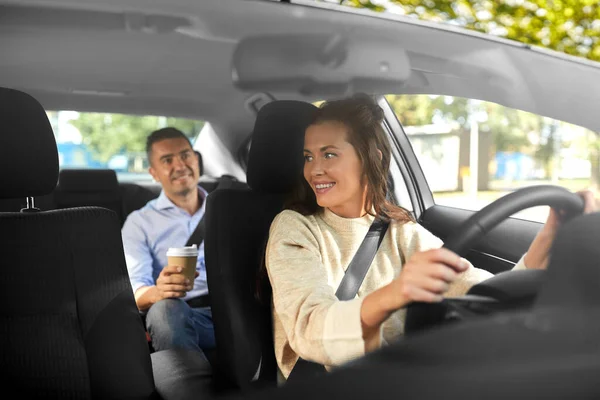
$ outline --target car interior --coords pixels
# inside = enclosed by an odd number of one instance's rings
[[[583,217],[581,198],[561,186],[544,185],[521,188],[477,211],[437,203],[406,130],[384,95],[392,93],[455,96],[487,101],[600,131],[596,110],[600,100],[600,64],[449,26],[349,9],[330,2],[257,0],[171,1],[27,0],[0,2],[0,228],[5,259],[0,288],[6,307],[0,312],[1,362],[5,387],[27,398],[172,399],[280,399],[388,397],[392,392],[414,398],[458,397],[471,398],[543,397],[594,398],[600,394],[596,377],[600,369],[600,320],[589,317],[600,311],[598,249],[590,239],[600,237],[598,214]],[[281,211],[286,194],[300,177],[304,129],[314,103],[356,92],[370,93],[386,114],[383,126],[394,151],[389,196],[451,249],[496,276],[472,288],[467,295],[435,305],[418,303],[409,305],[405,340],[345,365],[324,377],[280,385],[274,353],[269,282],[257,279],[272,219]],[[208,121],[193,145],[200,156],[200,185],[207,190],[205,260],[218,349],[208,359],[186,351],[154,351],[131,293],[120,231],[128,215],[159,195],[161,188],[156,182],[121,180],[113,169],[60,168],[55,133],[46,113],[53,110],[170,116]],[[560,235],[548,271],[508,271],[517,263],[543,224],[511,215],[537,205],[563,209],[571,219]]]

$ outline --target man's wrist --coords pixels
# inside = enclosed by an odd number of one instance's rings
[[[140,311],[146,310],[154,304],[160,300],[160,298],[157,287],[154,285],[150,286],[143,286],[137,289],[134,295],[137,306]]]

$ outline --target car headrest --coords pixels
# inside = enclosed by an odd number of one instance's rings
[[[247,173],[247,182],[251,189],[261,192],[270,193],[284,193],[290,191],[302,173],[304,160],[303,156],[304,132],[316,115],[317,107],[309,103],[289,100],[281,100],[268,103],[259,110],[254,127],[251,146],[249,153]]]
[[[0,130],[0,190],[0,198],[17,198],[41,196],[51,193],[55,189],[58,177],[59,166],[57,146],[52,128],[44,109],[38,101],[29,95],[14,89],[0,88],[0,121],[2,122]]]
[[[58,185],[56,190],[66,192],[111,192],[119,190],[119,185],[115,171],[110,169],[64,169],[60,171]]]
[[[600,247],[598,243],[600,236],[600,213],[580,215],[565,223],[559,230],[551,248],[551,256],[547,270],[546,279],[536,299],[536,307],[564,307],[580,309],[600,306]]]
[[[203,163],[203,159],[201,153],[198,151],[196,150],[194,151],[198,157],[199,167],[199,175],[202,176],[204,171]]]

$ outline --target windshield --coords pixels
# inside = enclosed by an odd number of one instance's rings
[[[194,143],[204,123],[203,121],[160,116],[143,116],[119,114],[97,113],[85,113],[64,111],[51,111],[47,113],[54,131],[58,149],[60,169],[77,168],[111,169],[116,170],[119,181],[143,181],[152,179],[148,171],[148,162],[145,149],[147,136],[154,130],[169,126],[179,129]]]
[[[532,45],[544,47],[567,54],[600,62],[600,3],[596,0],[564,0],[560,1],[544,0],[463,0],[459,1],[453,0],[316,0],[325,3],[333,3],[358,8],[365,8],[374,11],[407,16],[425,21],[441,22],[484,33]]]

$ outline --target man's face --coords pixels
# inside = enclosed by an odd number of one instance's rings
[[[172,139],[166,139],[153,143],[151,152],[149,172],[156,181],[160,182],[164,190],[168,197],[184,196],[196,189],[200,175],[198,158],[187,140],[183,138],[174,138]]]

